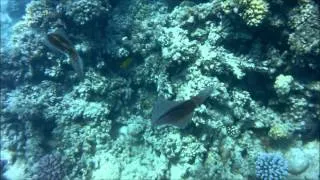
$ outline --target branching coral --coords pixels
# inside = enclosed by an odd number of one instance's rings
[[[32,173],[35,175],[31,178],[33,179],[38,180],[62,180],[66,175],[65,165],[64,160],[61,154],[57,153],[52,153],[54,154],[49,154],[45,155],[39,159],[39,161],[35,163]]]
[[[268,13],[268,9],[269,7],[268,3],[264,0],[234,0],[230,1],[223,1],[222,4],[222,8],[226,14],[227,13],[233,12],[239,15],[245,22],[248,26],[253,26],[255,27],[260,25]]]
[[[67,6],[66,15],[72,19],[76,24],[80,25],[84,25],[88,23],[92,22],[95,20],[97,20],[103,16],[107,15],[110,9],[110,5],[108,1],[109,0],[97,0],[89,1],[83,0],[79,0],[71,3]]]
[[[287,95],[290,91],[293,81],[294,80],[292,76],[288,75],[284,75],[280,74],[282,75],[277,76],[275,81],[274,86],[276,93],[280,96]]]
[[[57,14],[55,10],[50,4],[46,3],[46,1],[32,1],[27,5],[26,9],[26,13],[24,17],[24,19],[27,23],[27,25],[33,28],[48,28],[48,25],[52,24],[56,19],[57,18]]]
[[[263,20],[267,14],[268,12],[268,4],[263,0],[240,0],[240,5],[244,7],[244,11],[241,15],[240,13],[241,16],[245,21],[247,25],[252,26],[258,26]]]
[[[291,50],[293,50],[296,54],[301,55],[309,54],[320,56],[320,42],[319,38],[314,37],[319,37],[320,31],[320,27],[319,18],[320,14],[319,7],[312,1],[307,0],[303,2],[297,7],[290,12],[290,19],[289,23],[290,27],[294,30],[289,36],[288,42]]]

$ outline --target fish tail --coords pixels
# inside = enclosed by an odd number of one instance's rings
[[[84,67],[82,58],[80,57],[78,53],[74,53],[74,54],[70,56],[72,66],[80,78],[83,79],[84,77]]]
[[[200,105],[211,95],[213,87],[212,89],[212,87],[208,87],[206,88],[198,93],[199,94],[191,98],[194,103],[198,106]]]

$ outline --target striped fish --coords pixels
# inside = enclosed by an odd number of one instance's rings
[[[45,40],[45,44],[50,48],[54,50],[64,54],[69,57],[71,64],[74,69],[77,73],[80,78],[83,78],[84,76],[84,72],[83,61],[81,57],[79,55],[75,48],[71,42],[67,37],[64,32],[60,31],[55,31],[57,32],[52,32],[47,34]]]

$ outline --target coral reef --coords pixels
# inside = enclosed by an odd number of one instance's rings
[[[95,0],[91,1],[79,0],[50,1],[46,0],[14,1],[10,4],[6,0],[1,2],[1,35],[0,68],[1,94],[0,143],[1,161],[6,160],[5,169],[1,169],[3,178],[10,179],[179,179],[303,179],[319,179],[319,160],[320,96],[320,58],[319,39],[314,38],[319,34],[319,3],[313,0],[286,1],[280,0],[211,0],[207,1],[149,0]],[[212,93],[193,113],[191,123],[183,129],[167,126],[154,127],[151,122],[152,108],[159,97],[178,103],[189,99],[207,87],[212,87]],[[57,30],[62,31],[74,46],[74,50],[64,49],[71,55],[76,51],[83,58],[84,78],[79,80],[67,57],[50,49],[45,40],[46,34]]]
[[[274,123],[271,127],[268,133],[268,134],[271,138],[275,140],[284,139],[288,139],[290,135],[289,128],[290,127],[286,124],[278,123]]]
[[[27,26],[29,26],[33,28],[48,28],[55,20],[58,16],[55,9],[54,8],[49,2],[50,1],[31,1],[31,2],[27,4],[26,11],[25,15],[23,17],[24,21],[25,21]]]
[[[32,172],[33,176],[32,179],[37,179],[50,180],[54,179],[61,180],[65,177],[66,173],[66,170],[64,164],[65,164],[61,154],[57,153],[53,153],[51,154],[47,154],[42,157],[36,162],[32,168]]]
[[[287,152],[285,156],[288,161],[288,179],[318,179],[319,177],[319,171],[314,169],[319,169],[319,164],[317,163],[316,162],[315,158],[319,157],[319,142],[310,142],[302,146],[291,147]]]
[[[310,54],[320,56],[320,43],[319,39],[314,39],[314,37],[318,36],[320,32],[320,26],[318,22],[320,13],[314,1],[308,0],[306,1],[301,1],[299,6],[290,12],[290,27],[294,31],[289,35],[288,42],[290,46],[290,49],[300,55]]]
[[[75,24],[80,25],[84,25],[90,23],[97,22],[100,18],[105,17],[108,13],[110,9],[110,5],[108,0],[94,0],[89,2],[84,0],[78,0],[76,1],[68,1],[65,11],[65,15],[71,19]]]
[[[239,15],[244,21],[248,26],[259,26],[265,18],[269,11],[268,8],[268,2],[264,0],[234,0],[228,1],[230,0],[226,0],[222,1],[222,6],[225,13],[231,13],[231,12]]]
[[[282,96],[288,94],[290,92],[290,88],[293,81],[293,77],[289,75],[287,76],[280,74],[282,75],[277,76],[276,79],[275,84],[274,82],[274,87],[276,91],[276,93],[280,96]]]

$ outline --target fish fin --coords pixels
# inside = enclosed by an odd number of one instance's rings
[[[174,121],[167,123],[170,124],[179,128],[182,129],[186,128],[187,125],[189,125],[192,119],[193,115],[193,110],[192,112],[185,116],[185,117],[178,121]]]
[[[63,29],[60,28],[56,30],[51,33],[58,34],[59,34],[59,36],[63,37],[63,39],[67,41],[71,46],[72,44],[68,37],[66,33]]]
[[[194,103],[198,106],[202,104],[211,94],[213,89],[214,88],[210,86],[208,87],[207,87],[198,93],[199,94],[191,98]]]
[[[82,58],[80,57],[78,53],[75,54],[69,57],[71,62],[71,64],[74,69],[80,78],[83,79],[84,77],[84,67]]]
[[[153,106],[152,117],[152,122],[153,122],[157,121],[160,117],[174,107],[175,107],[180,104],[182,103],[180,102],[178,102],[166,100],[163,98],[159,98],[155,103]]]

